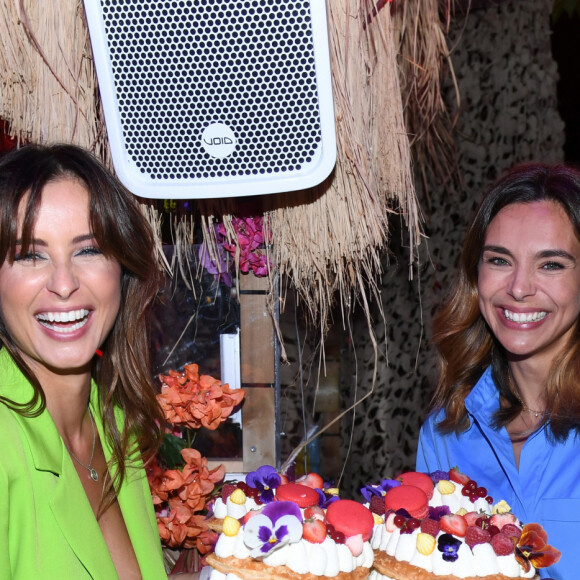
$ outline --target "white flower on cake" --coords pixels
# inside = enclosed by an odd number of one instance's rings
[[[298,542],[302,537],[302,516],[299,508],[292,502],[281,501],[267,504],[260,513],[250,518],[244,528],[244,542],[250,549],[250,555],[254,558],[263,558],[271,552],[289,543]]]

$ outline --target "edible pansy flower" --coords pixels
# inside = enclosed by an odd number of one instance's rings
[[[450,515],[451,513],[449,506],[444,505],[435,507],[429,506],[429,513],[428,517],[438,522],[445,515]]]
[[[515,558],[527,573],[533,565],[536,569],[548,567],[558,562],[561,556],[560,551],[547,544],[548,536],[544,529],[539,524],[533,523],[524,526],[519,540],[515,548]]]
[[[437,470],[428,474],[435,486],[440,480],[448,480],[449,478],[449,472],[444,471],[440,470]]]
[[[260,500],[264,503],[271,503],[274,499],[274,491],[281,483],[281,478],[274,467],[266,465],[260,467],[255,471],[249,473],[246,477],[246,482],[250,487],[258,489],[260,493]]]
[[[400,481],[390,479],[386,479],[381,481],[380,485],[366,485],[360,490],[366,501],[370,502],[373,495],[376,495],[380,497],[384,497],[389,490],[393,488],[402,485]]]
[[[438,550],[442,553],[442,557],[444,561],[451,562],[455,562],[458,557],[458,550],[462,542],[458,539],[449,534],[446,533],[439,536],[437,541],[438,543]]]
[[[316,488],[315,490],[319,496],[319,501],[318,505],[324,509],[325,509],[332,503],[340,499],[338,494],[332,493]]]
[[[267,504],[260,513],[249,519],[245,525],[243,535],[244,542],[249,549],[252,558],[263,558],[272,551],[290,543],[298,542],[302,537],[303,524],[300,510],[294,502],[278,501]]]

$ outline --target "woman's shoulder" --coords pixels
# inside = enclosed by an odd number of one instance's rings
[[[5,435],[9,436],[18,430],[19,421],[17,412],[9,407],[7,403],[0,401],[0,440],[6,441]]]

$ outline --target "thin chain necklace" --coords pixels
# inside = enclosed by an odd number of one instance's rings
[[[65,445],[69,453],[73,459],[77,461],[81,466],[89,471],[89,475],[92,480],[96,482],[99,480],[99,476],[96,470],[92,465],[92,462],[94,457],[96,442],[96,433],[93,416],[90,407],[88,409],[91,422],[92,432],[93,433],[92,450],[90,459],[88,465],[86,465],[80,461],[72,451]]]
[[[534,410],[526,406],[524,402],[520,400],[523,410],[530,414],[533,414],[535,418],[538,418],[539,416],[544,414],[544,411],[540,411]]]

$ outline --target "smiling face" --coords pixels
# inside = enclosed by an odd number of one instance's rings
[[[0,268],[0,311],[7,329],[25,360],[41,381],[44,373],[89,373],[95,350],[102,344],[112,327],[119,310],[121,295],[121,268],[117,261],[105,257],[100,251],[91,231],[89,219],[89,194],[82,183],[73,179],[62,179],[45,185],[33,233],[33,244],[23,256],[17,246],[16,259],[11,265],[7,259]],[[18,231],[21,232],[22,214],[20,210],[18,218]]]
[[[529,203],[516,203],[503,208],[491,222],[486,232],[478,277],[479,307],[492,332],[506,350],[510,361],[534,358],[548,366],[564,346],[574,330],[580,311],[580,244],[570,220],[560,205],[549,200]]]

